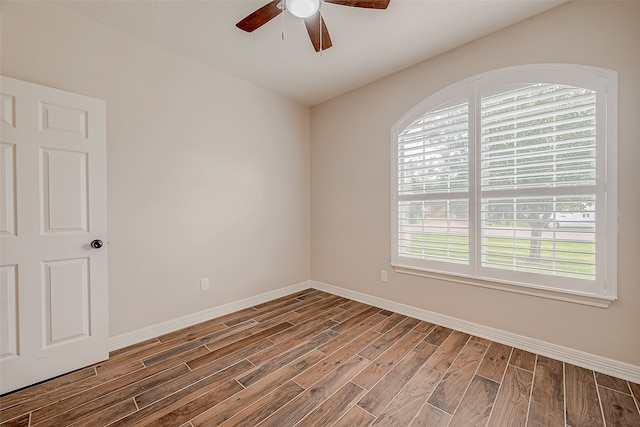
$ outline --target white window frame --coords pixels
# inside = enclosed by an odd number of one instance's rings
[[[391,160],[391,265],[397,272],[443,280],[601,307],[606,307],[617,298],[617,90],[617,72],[597,67],[569,64],[532,64],[493,70],[453,84],[431,95],[414,107],[395,123],[391,130],[390,156]],[[596,267],[600,273],[586,290],[573,284],[552,285],[516,280],[509,273],[487,276],[478,259],[477,241],[479,237],[479,215],[474,207],[479,206],[480,193],[479,164],[476,153],[480,140],[480,124],[478,119],[482,95],[505,85],[537,82],[565,84],[595,90],[597,94],[596,173],[597,200],[596,205]],[[469,225],[469,265],[431,262],[399,255],[398,172],[398,138],[402,131],[426,113],[461,98],[469,99],[469,198],[470,202]]]

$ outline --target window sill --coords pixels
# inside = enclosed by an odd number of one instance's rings
[[[557,290],[529,285],[517,284],[507,282],[482,280],[464,276],[457,276],[420,269],[415,267],[398,264],[392,264],[394,271],[400,273],[469,285],[517,293],[527,295],[598,307],[603,308],[607,308],[611,302],[615,301],[617,298],[613,296],[604,296],[568,291]]]

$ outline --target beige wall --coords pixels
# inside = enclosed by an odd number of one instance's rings
[[[103,99],[107,101],[110,335],[113,336],[303,281],[310,277],[309,109],[220,72],[49,5],[26,2],[2,2],[0,73],[11,77]],[[199,278],[210,277],[211,290],[203,294],[199,289]]]
[[[640,366],[640,197],[638,171],[640,156],[640,51],[640,2],[572,2],[476,41],[313,108],[311,113],[312,279],[469,321]],[[605,309],[394,273],[390,267],[389,178],[390,128],[403,114],[432,93],[456,81],[494,69],[523,63],[565,62],[609,68],[619,71],[619,187],[618,300]],[[381,270],[389,270],[389,282],[383,285],[379,279]]]

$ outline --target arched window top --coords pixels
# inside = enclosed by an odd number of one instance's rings
[[[561,64],[536,64],[494,70],[451,85],[431,95],[403,116],[392,129],[392,263],[397,270],[426,275],[444,275],[475,284],[486,283],[519,292],[546,294],[562,299],[568,294],[589,304],[606,305],[616,297],[616,175],[616,105],[617,77],[615,72],[595,67]]]
[[[595,91],[602,90],[606,91],[605,86],[613,84],[617,87],[617,72],[611,70],[598,67],[570,64],[551,63],[547,64],[531,64],[501,68],[482,73],[452,84],[432,94],[412,108],[394,125],[394,129],[401,129],[405,127],[421,114],[440,105],[446,106],[458,97],[463,98],[471,98],[475,89],[484,90],[489,96],[493,89],[497,91],[504,87],[512,86],[516,87],[528,83],[553,83],[562,84],[590,89]]]

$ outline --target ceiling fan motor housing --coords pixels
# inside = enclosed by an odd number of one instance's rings
[[[304,19],[309,37],[316,52],[330,48],[332,46],[332,42],[323,18],[319,12],[321,2],[339,5],[371,9],[386,9],[391,0],[273,0],[247,16],[235,25],[240,29],[247,32],[252,32],[268,22],[280,14],[286,9],[290,11],[294,16]]]
[[[286,8],[288,10],[295,16],[299,18],[307,18],[312,16],[319,10],[320,6],[320,0],[285,0]]]

